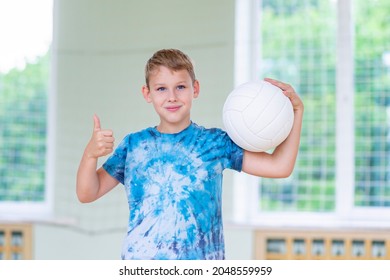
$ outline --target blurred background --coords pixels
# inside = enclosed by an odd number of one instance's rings
[[[266,0],[143,0],[0,0],[0,259],[119,259],[122,241],[126,232],[128,212],[124,189],[121,185],[93,204],[80,204],[74,191],[78,165],[93,128],[93,113],[99,114],[103,128],[112,129],[118,142],[128,133],[157,124],[158,119],[152,107],[144,101],[140,91],[144,81],[144,64],[154,52],[162,48],[179,48],[194,60],[196,73],[201,85],[200,96],[193,105],[192,120],[205,127],[222,127],[222,107],[227,96],[236,85],[249,81],[271,77],[291,84],[300,95],[305,105],[305,110],[300,150],[294,173],[287,179],[263,179],[227,170],[224,175],[223,208],[227,259],[390,259],[390,2],[386,0],[280,0],[276,1]]]

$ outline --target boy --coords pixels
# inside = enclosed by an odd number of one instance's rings
[[[263,177],[288,177],[293,169],[298,151],[303,111],[303,104],[291,86],[271,79],[266,80],[281,88],[286,96],[290,98],[294,109],[294,123],[290,134],[286,140],[276,148],[272,154],[245,151],[232,142],[225,132],[218,128],[207,129],[192,122],[190,116],[190,111],[193,99],[198,97],[200,89],[190,58],[179,50],[165,49],[157,52],[148,60],[145,70],[146,84],[141,88],[144,99],[153,106],[160,119],[160,124],[126,136],[100,169],[96,170],[98,158],[109,154],[113,151],[114,141],[112,130],[101,130],[99,118],[94,115],[94,131],[81,160],[77,177],[77,194],[80,202],[91,202],[99,198],[120,183],[125,186],[130,211],[127,234],[122,251],[122,259],[224,259],[224,245],[221,210],[222,174],[225,167]]]

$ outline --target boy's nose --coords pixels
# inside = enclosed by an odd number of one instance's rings
[[[171,101],[176,101],[177,97],[176,96],[175,90],[169,90],[168,95],[168,100]]]

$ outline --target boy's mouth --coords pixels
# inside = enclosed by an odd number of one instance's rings
[[[177,105],[178,106],[170,106],[166,107],[167,110],[171,112],[174,112],[180,109],[181,106]]]

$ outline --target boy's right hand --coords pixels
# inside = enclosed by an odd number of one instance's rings
[[[114,139],[112,130],[101,130],[100,119],[95,113],[94,118],[94,128],[92,136],[86,148],[85,152],[88,158],[98,158],[109,154],[113,151],[115,138]]]

